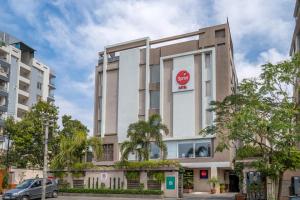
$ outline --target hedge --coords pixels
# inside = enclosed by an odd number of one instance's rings
[[[179,167],[181,166],[179,162],[178,161],[170,160],[150,160],[146,161],[138,161],[140,162],[134,161],[120,161],[115,163],[115,168],[118,169],[133,169],[131,170],[140,169],[155,169],[163,167]]]
[[[114,189],[116,190],[108,189],[92,189],[74,188],[63,188],[58,190],[60,191],[58,192],[67,193],[86,193],[105,194],[131,194],[150,195],[162,195],[163,193],[163,191],[159,190],[147,190],[129,189]]]

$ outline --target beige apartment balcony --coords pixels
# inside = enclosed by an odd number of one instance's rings
[[[25,97],[29,98],[29,92],[25,90],[23,90],[19,88],[18,90],[18,94],[19,94]]]
[[[22,69],[28,71],[30,74],[31,69],[32,68],[24,63],[20,62],[20,67],[22,68],[19,70],[23,70]],[[21,73],[21,72],[20,71],[20,73]]]
[[[30,79],[26,77],[20,76],[19,77],[19,81],[24,83],[30,85]]]
[[[24,104],[18,103],[18,111],[19,109],[24,111],[26,111],[24,112],[29,111],[29,106]]]

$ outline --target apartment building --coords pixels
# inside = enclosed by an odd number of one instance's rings
[[[35,50],[23,42],[8,34],[0,31],[0,129],[4,128],[3,127],[4,118],[11,116],[18,120],[22,118],[27,111],[29,111],[30,107],[40,100],[52,102],[54,101],[55,79],[55,73],[47,66],[34,57]],[[2,136],[1,140],[3,145],[4,138]]]
[[[168,149],[167,159],[179,161],[193,177],[193,191],[210,191],[210,186],[207,181],[211,177],[218,177],[219,181],[225,184],[229,191],[235,191],[238,183],[237,178],[232,172],[232,161],[234,154],[233,149],[222,152],[214,152],[219,139],[214,136],[204,136],[199,134],[200,130],[212,124],[215,117],[214,113],[208,112],[209,103],[214,100],[221,100],[226,96],[236,92],[237,80],[233,57],[233,47],[228,23],[200,29],[196,31],[179,35],[153,40],[148,37],[105,47],[103,52],[98,53],[100,57],[95,72],[95,95],[94,118],[94,135],[103,137],[104,144],[104,159],[96,164],[101,165],[112,165],[116,161],[120,160],[120,144],[125,141],[129,124],[142,120],[147,120],[150,115],[159,114],[171,133],[163,137]],[[159,149],[153,144],[151,148],[151,159],[159,159]],[[133,153],[130,160],[136,160]]]

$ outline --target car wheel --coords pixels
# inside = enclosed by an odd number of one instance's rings
[[[52,194],[52,198],[57,198],[58,196],[58,192],[57,191],[53,191]]]
[[[30,200],[28,196],[24,196],[20,199],[23,200]]]

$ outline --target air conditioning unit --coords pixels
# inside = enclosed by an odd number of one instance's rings
[[[300,196],[300,176],[293,176],[291,179],[291,187],[292,195]]]

